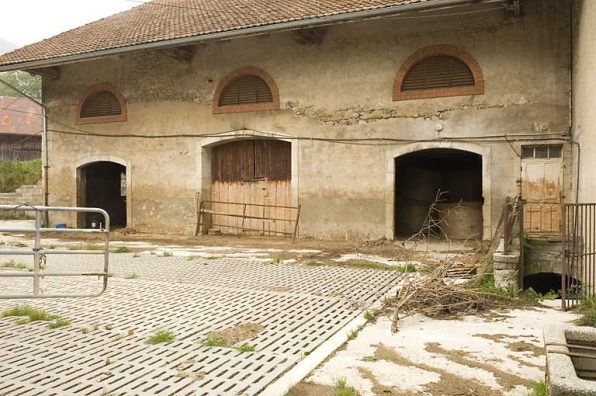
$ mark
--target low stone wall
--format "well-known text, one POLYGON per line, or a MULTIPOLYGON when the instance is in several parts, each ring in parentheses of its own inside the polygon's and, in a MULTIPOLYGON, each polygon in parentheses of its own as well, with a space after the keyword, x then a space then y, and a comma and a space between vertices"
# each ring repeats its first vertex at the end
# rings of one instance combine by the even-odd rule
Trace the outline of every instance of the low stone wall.
POLYGON ((529 241, 531 247, 525 249, 525 255, 524 276, 526 276, 541 273, 556 273, 561 274, 562 246, 562 242, 561 238, 533 238, 529 241))
POLYGON ((496 287, 508 289, 515 293, 519 290, 519 277, 520 255, 519 242, 518 244, 514 238, 507 254, 503 253, 504 247, 504 243, 502 239, 497 250, 493 255, 494 277, 496 287))
MULTIPOLYGON (((23 204, 30 205, 43 205, 43 192, 42 181, 41 181, 34 185, 25 185, 19 188, 15 192, 9 193, 0 193, 0 204, 5 205, 13 205, 11 204, 19 205, 23 204)), ((0 212, 0 219, 7 219, 34 218, 34 212, 14 211, 6 211, 4 212, 0 212)))

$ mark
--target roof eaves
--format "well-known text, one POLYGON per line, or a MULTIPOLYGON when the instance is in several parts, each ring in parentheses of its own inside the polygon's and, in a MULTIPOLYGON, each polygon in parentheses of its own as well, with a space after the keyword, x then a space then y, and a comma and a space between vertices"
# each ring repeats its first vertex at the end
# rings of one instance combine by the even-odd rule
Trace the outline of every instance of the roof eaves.
POLYGON ((10 63, 11 64, 0 65, 0 72, 34 69, 56 66, 65 64, 91 60, 103 57, 125 54, 133 51, 163 49, 173 47, 196 44, 200 42, 244 37, 281 31, 299 29, 316 26, 349 22, 356 20, 376 18, 407 12, 474 3, 482 2, 484 0, 433 0, 425 2, 386 7, 376 9, 327 15, 327 16, 263 24, 218 31, 163 40, 150 40, 143 43, 113 47, 87 52, 82 52, 51 58, 42 58, 30 61, 10 63))

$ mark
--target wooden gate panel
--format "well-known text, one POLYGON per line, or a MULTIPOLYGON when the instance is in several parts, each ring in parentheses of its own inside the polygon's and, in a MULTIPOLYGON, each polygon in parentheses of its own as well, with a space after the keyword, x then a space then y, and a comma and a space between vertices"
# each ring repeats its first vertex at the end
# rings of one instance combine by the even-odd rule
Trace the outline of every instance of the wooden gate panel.
MULTIPOLYGON (((291 206, 291 144, 283 141, 269 140, 252 140, 235 142, 213 148, 212 156, 212 200, 216 201, 257 205, 274 205, 291 206)), ((212 222, 221 225, 222 232, 239 234, 242 228, 257 230, 248 232, 249 234, 272 235, 282 232, 294 232, 290 222, 255 219, 247 219, 243 222, 241 218, 217 215, 213 215, 212 222)), ((245 214, 254 217, 273 217, 283 219, 292 220, 294 215, 291 209, 281 208, 270 208, 262 206, 251 206, 235 205, 223 203, 213 203, 212 210, 217 212, 241 215, 245 214)))

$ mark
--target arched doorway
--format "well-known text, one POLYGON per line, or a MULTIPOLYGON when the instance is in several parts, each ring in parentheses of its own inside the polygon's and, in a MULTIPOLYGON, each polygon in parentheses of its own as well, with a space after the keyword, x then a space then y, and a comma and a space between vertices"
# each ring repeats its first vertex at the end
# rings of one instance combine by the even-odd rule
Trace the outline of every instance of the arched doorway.
POLYGON ((467 151, 450 148, 430 148, 409 153, 395 158, 394 235, 398 238, 402 237, 407 238, 421 230, 430 215, 434 222, 442 222, 431 230, 436 236, 446 236, 451 239, 464 240, 472 238, 483 240, 483 161, 481 155, 467 151), (431 205, 436 202, 436 211, 429 212, 431 205))
POLYGON ((292 223, 281 221, 264 221, 257 219, 263 217, 283 219, 292 219, 292 210, 283 207, 292 206, 293 197, 292 174, 292 146, 290 142, 272 139, 241 139, 213 146, 210 150, 211 187, 210 192, 213 212, 211 222, 225 233, 240 233, 242 229, 249 229, 264 235, 274 235, 278 233, 291 232, 292 223), (217 213, 234 214, 238 217, 217 215, 217 213), (236 204, 252 204, 246 207, 236 204), (245 220, 241 215, 248 216, 245 220))
MULTIPOLYGON (((111 227, 127 227, 127 196, 126 167, 118 163, 107 161, 98 161, 81 166, 77 171, 77 205, 81 207, 97 207, 106 210, 110 216, 111 227)), ((100 218, 89 214, 80 214, 77 220, 78 226, 90 228, 99 226, 100 218)))

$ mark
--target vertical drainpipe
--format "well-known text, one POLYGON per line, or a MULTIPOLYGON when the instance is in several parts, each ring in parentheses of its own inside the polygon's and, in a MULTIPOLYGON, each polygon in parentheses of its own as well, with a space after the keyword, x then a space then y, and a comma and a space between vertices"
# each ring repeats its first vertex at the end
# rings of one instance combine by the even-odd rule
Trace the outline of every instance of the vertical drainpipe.
MULTIPOLYGON (((43 125, 42 140, 43 145, 42 149, 43 175, 44 206, 49 206, 49 178, 48 147, 48 140, 47 117, 47 110, 44 104, 42 107, 42 121, 43 125)), ((45 214, 44 219, 45 226, 48 227, 49 225, 49 218, 47 210, 44 214, 45 214)))

